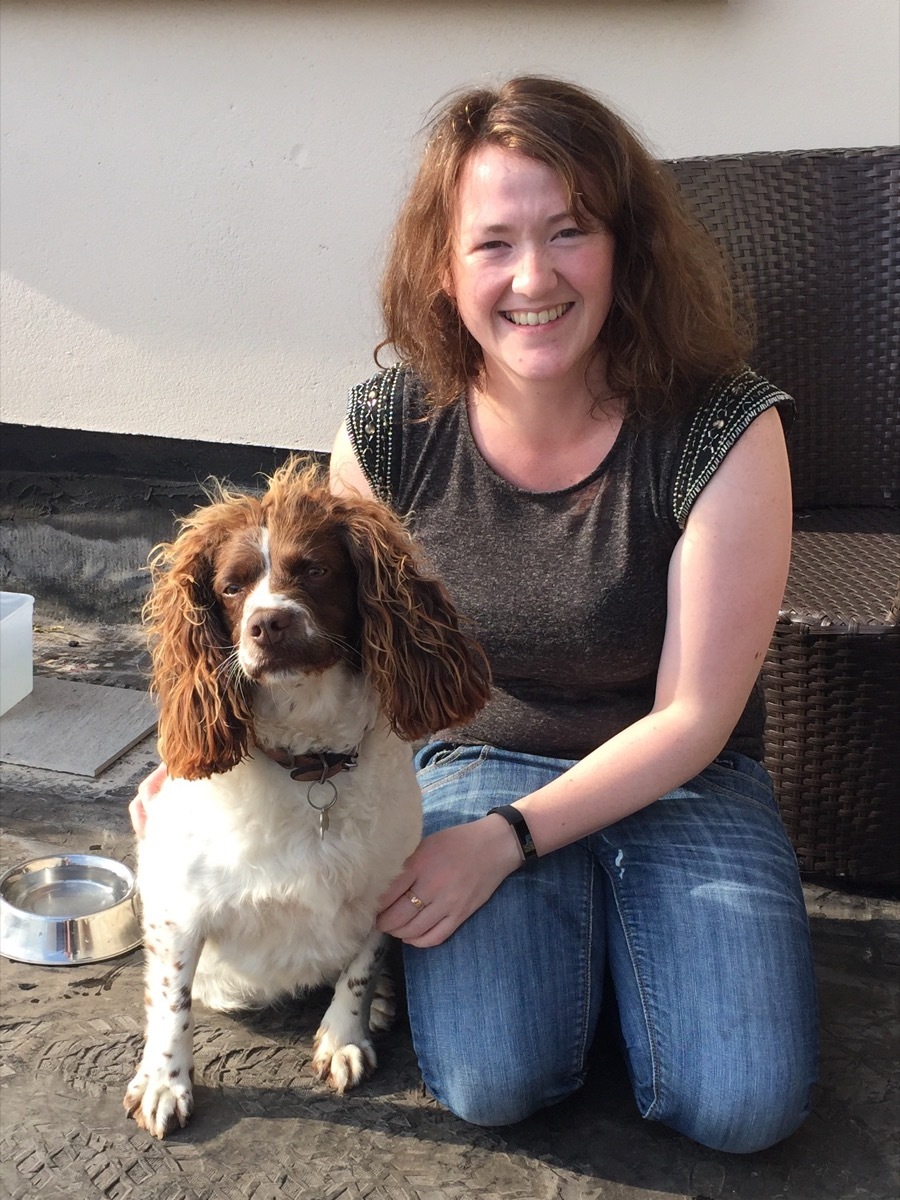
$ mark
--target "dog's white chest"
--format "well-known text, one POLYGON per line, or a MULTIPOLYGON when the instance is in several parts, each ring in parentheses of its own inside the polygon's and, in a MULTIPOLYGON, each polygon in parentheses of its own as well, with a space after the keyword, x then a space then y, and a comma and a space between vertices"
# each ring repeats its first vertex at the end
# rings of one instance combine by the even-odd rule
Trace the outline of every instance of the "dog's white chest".
POLYGON ((327 919, 348 903, 375 902, 419 840, 421 824, 421 802, 408 748, 389 736, 364 747, 359 766, 335 777, 333 788, 293 780, 284 768, 264 757, 250 759, 224 775, 200 781, 170 780, 153 803, 139 857, 139 881, 145 898, 191 910, 206 929, 221 925, 225 914, 240 908, 287 905, 327 919), (329 803, 327 830, 320 828, 323 794, 329 803))

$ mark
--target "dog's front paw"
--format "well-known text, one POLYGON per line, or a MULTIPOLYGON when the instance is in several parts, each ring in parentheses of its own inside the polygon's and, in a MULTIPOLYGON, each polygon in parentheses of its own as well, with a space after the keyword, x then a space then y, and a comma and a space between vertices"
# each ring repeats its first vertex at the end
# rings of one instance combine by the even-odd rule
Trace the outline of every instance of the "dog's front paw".
POLYGON ((356 1086, 375 1069, 377 1062, 375 1051, 369 1039, 361 1035, 353 1041, 343 1043, 327 1026, 321 1026, 316 1035, 312 1070, 317 1076, 340 1094, 356 1086))
POLYGON ((129 1084, 123 1103, 126 1113, 135 1120, 138 1125, 156 1138, 161 1139, 178 1129, 186 1126, 193 1111, 193 1098, 190 1078, 182 1079, 166 1069, 147 1072, 141 1068, 129 1084))

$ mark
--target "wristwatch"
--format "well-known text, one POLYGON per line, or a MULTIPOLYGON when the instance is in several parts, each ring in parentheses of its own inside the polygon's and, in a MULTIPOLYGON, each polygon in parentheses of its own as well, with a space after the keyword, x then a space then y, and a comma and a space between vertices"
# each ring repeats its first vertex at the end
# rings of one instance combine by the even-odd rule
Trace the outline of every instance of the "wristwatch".
POLYGON ((517 837, 523 856, 525 860, 538 857, 538 853, 536 848, 524 814, 512 804, 490 808, 488 814, 497 813, 507 821, 517 837))

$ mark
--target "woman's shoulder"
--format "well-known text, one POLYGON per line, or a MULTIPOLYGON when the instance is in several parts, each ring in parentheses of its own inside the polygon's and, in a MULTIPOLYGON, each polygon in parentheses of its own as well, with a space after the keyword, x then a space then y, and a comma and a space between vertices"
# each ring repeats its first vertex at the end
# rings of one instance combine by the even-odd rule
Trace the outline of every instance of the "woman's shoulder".
POLYGON ((355 420, 376 416, 393 418, 403 415, 406 408, 412 404, 421 405, 424 399, 426 389, 412 368, 404 363, 397 363, 382 370, 351 388, 348 401, 348 414, 355 420))
POLYGON ((387 503, 393 503, 398 493, 401 466, 402 436, 410 421, 426 415, 427 409, 425 402, 426 389, 417 375, 407 364, 399 363, 386 368, 351 388, 348 400, 346 426, 351 445, 368 482, 377 496, 387 503))
POLYGON ((683 528, 692 505, 732 447, 757 417, 772 407, 778 411, 786 434, 794 418, 795 404, 792 397, 750 368, 746 367, 719 378, 702 393, 696 406, 683 420, 680 428, 672 497, 673 514, 678 525, 683 528))
POLYGON ((795 402, 791 396, 748 366, 717 378, 701 395, 698 404, 691 414, 690 429, 699 430, 709 425, 714 429, 726 429, 734 422, 750 421, 770 407, 776 407, 787 429, 790 425, 795 411, 795 402))

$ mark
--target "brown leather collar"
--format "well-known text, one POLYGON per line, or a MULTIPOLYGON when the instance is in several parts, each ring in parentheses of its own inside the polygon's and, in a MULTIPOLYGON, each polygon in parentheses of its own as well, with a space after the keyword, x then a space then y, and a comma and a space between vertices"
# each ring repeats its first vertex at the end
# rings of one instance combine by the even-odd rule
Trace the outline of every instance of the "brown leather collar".
POLYGON ((260 752, 290 771, 291 778, 297 781, 322 782, 333 777, 342 771, 352 769, 357 765, 358 749, 345 753, 325 751, 296 755, 282 749, 270 749, 259 745, 260 752))

